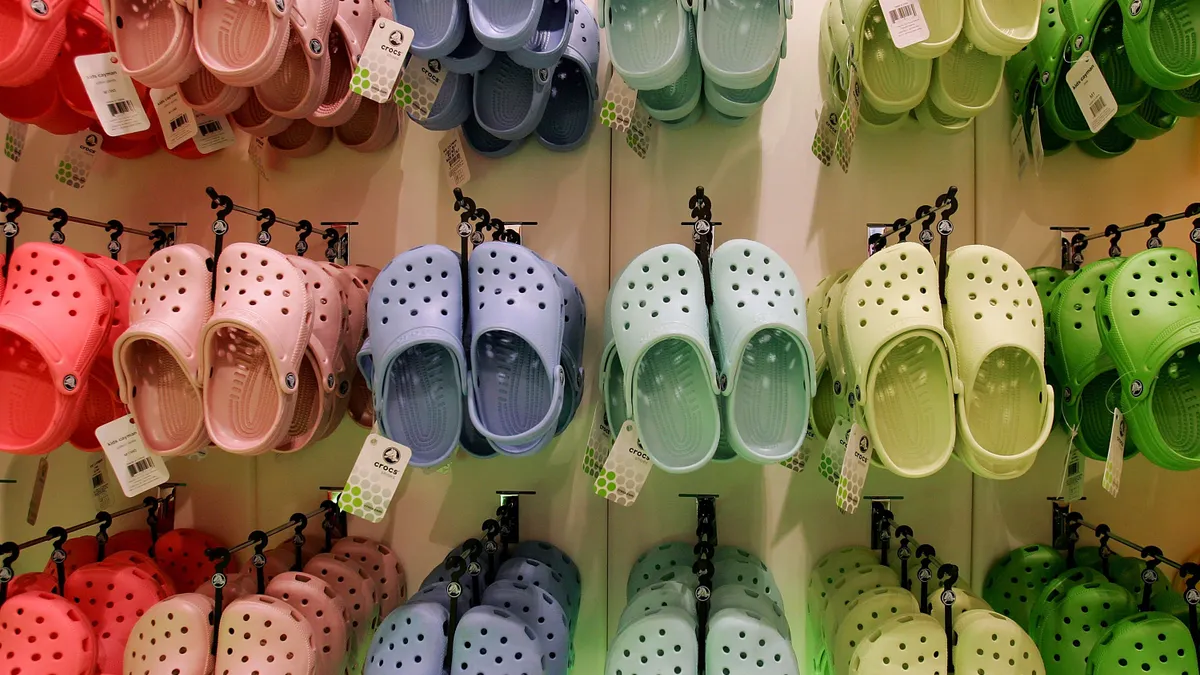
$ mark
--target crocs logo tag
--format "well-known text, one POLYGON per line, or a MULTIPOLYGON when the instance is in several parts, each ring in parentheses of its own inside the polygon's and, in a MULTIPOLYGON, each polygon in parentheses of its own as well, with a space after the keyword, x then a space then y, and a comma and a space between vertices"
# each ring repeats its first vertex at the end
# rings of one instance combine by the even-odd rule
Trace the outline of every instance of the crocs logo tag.
POLYGON ((1161 238, 1157 236, 1153 236, 1148 239, 1147 244, 1147 249, 1152 249, 1161 248, 1163 244, 1161 238))
POLYGON ((3 228, 3 233, 6 238, 15 238, 19 233, 20 229, 18 223, 11 221, 6 221, 3 228))
POLYGON ((937 230, 940 235, 947 236, 953 232, 953 226, 950 220, 946 219, 943 219, 937 223, 937 230))
POLYGON ((1050 73, 1047 71, 1043 71, 1041 77, 1041 85, 1045 85, 1049 84, 1051 77, 1050 73))
POLYGON ((1130 4, 1130 16, 1135 17, 1139 15, 1141 11, 1142 7, 1142 0, 1133 0, 1130 4))
POLYGON ((484 546, 484 549, 486 552, 493 553, 497 552, 498 548, 497 544, 493 541, 487 541, 484 546))
POLYGON ((1159 577, 1158 571, 1152 568, 1148 568, 1142 571, 1141 578, 1145 584, 1153 584, 1158 581, 1159 577))
POLYGON ((696 599, 700 602, 704 602, 709 600, 711 596, 711 590, 706 586, 702 586, 697 587, 695 594, 696 599))
MULTIPOLYGON (((1186 590, 1184 597, 1187 604, 1194 606, 1200 605, 1200 590, 1194 589, 1195 588, 1186 590)), ((0 580, 4 580, 3 576, 3 572, 7 570, 11 576, 11 570, 5 568, 0 571, 0 580)))
POLYGON ((52 553, 51 560, 56 564, 60 564, 66 561, 67 555, 67 551, 60 549, 55 549, 52 553))
POLYGON ((460 583, 452 581, 447 586, 447 595, 451 598, 457 598, 461 596, 462 592, 462 587, 460 583))
POLYGON ((934 236, 932 230, 923 230, 919 233, 918 238, 922 245, 928 246, 933 243, 934 236))
POLYGON ((259 245, 266 246, 270 244, 272 240, 271 234, 267 231, 260 231, 257 236, 256 240, 259 245))
POLYGON ((307 242, 303 240, 301 240, 296 243, 295 250, 298 256, 303 256, 306 254, 309 249, 307 242))
POLYGON ((404 42, 404 34, 400 31, 392 31, 387 38, 388 44, 381 44, 379 48, 395 56, 403 58, 405 55, 405 50, 399 49, 404 42))
POLYGON ((107 245, 107 249, 110 254, 114 255, 118 254, 121 250, 122 246, 120 242, 116 240, 110 240, 107 245))
POLYGON ((51 243, 56 244, 63 244, 65 241, 65 234, 60 231, 55 230, 50 234, 49 239, 51 243))
POLYGON ((333 388, 334 384, 334 378, 332 374, 331 374, 327 376, 327 385, 329 388, 333 388))
POLYGON ((472 562, 468 565, 467 572, 472 576, 478 576, 482 570, 481 565, 477 562, 472 562))
POLYGON ((1139 380, 1134 380, 1130 386, 1130 392, 1131 396, 1135 398, 1140 397, 1143 392, 1143 383, 1139 380))
POLYGON ((476 246, 481 245, 484 241, 484 236, 482 232, 476 231, 471 234, 471 241, 472 245, 476 246))
POLYGON ((48 12, 48 7, 44 0, 31 0, 30 7, 34 13, 40 16, 45 16, 48 12))
POLYGON ((212 230, 214 234, 219 235, 223 235, 227 233, 228 229, 228 225, 226 221, 219 219, 214 221, 212 225, 212 230))
POLYGON ((288 373, 285 377, 285 385, 289 390, 295 388, 296 382, 296 377, 294 373, 288 373))
POLYGON ((6 567, 0 567, 0 583, 6 583, 12 580, 14 573, 11 567, 4 566, 6 567))
POLYGON ((320 55, 323 50, 323 45, 319 39, 314 38, 310 40, 309 47, 310 51, 315 55, 320 55))
POLYGON ((1077 34, 1074 39, 1074 47, 1076 51, 1082 49, 1084 42, 1084 36, 1081 34, 1077 34))
POLYGON ((901 559, 910 559, 912 554, 911 550, 907 546, 903 546, 897 550, 897 556, 901 559))
POLYGON ((211 578, 211 583, 213 587, 217 589, 221 589, 225 587, 227 583, 227 578, 225 574, 221 573, 215 573, 211 578))
POLYGON ((430 72, 436 75, 436 74, 440 73, 441 68, 439 60, 435 59, 428 60, 427 66, 430 72))
POLYGON ((952 590, 946 589, 948 590, 944 590, 940 597, 942 604, 948 606, 953 605, 956 600, 956 594, 952 590))
POLYGON ((1072 391, 1070 387, 1064 387, 1063 391, 1064 397, 1064 402, 1070 402, 1072 397, 1072 391))
POLYGON ((727 381, 727 377, 725 374, 721 374, 718 378, 717 384, 718 383, 719 390, 723 391, 726 389, 727 381))
POLYGON ((275 0, 274 4, 277 10, 282 13, 287 9, 285 5, 284 0, 275 0))
POLYGON ((540 68, 537 73, 538 82, 544 84, 549 81, 550 77, 549 70, 545 68, 540 68))
POLYGON ((921 568, 917 573, 918 580, 924 583, 928 582, 932 579, 933 575, 932 570, 927 568, 921 568))
POLYGON ((1193 243, 1200 243, 1200 227, 1191 229, 1189 236, 1193 243))
POLYGON ((70 392, 75 390, 77 386, 77 378, 73 374, 69 374, 63 378, 63 387, 66 391, 70 392))
POLYGON ((465 222, 460 222, 457 229, 458 236, 463 237, 467 237, 471 235, 472 228, 470 224, 465 222))
POLYGON ((256 553, 251 559, 251 562, 253 566, 260 569, 264 567, 267 561, 266 556, 260 553, 256 553))

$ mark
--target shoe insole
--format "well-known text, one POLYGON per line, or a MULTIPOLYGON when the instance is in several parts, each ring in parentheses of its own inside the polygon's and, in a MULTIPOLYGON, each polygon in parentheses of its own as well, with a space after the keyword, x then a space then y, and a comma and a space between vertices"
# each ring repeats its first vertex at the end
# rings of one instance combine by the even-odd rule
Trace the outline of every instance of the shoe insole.
POLYGON ((588 77, 576 61, 561 59, 552 77, 550 97, 541 121, 538 125, 537 132, 542 140, 553 145, 569 146, 581 140, 588 131, 593 113, 592 96, 588 77))
POLYGON ((625 420, 630 419, 629 412, 626 407, 624 392, 624 372, 619 357, 614 354, 611 359, 606 375, 608 379, 606 391, 607 395, 605 403, 609 426, 615 436, 619 427, 625 420))
POLYGON ((1197 22, 1200 18, 1200 0, 1158 0, 1154 5, 1148 18, 1150 42, 1154 53, 1166 69, 1175 72, 1190 72, 1200 59, 1200 45, 1197 38, 1197 22))
MULTIPOLYGON (((298 440, 314 431, 320 416, 320 410, 323 399, 316 370, 309 353, 301 364, 298 374, 298 380, 295 397, 296 402, 287 435, 281 447, 293 446, 298 440)), ((299 450, 299 446, 287 448, 291 450, 299 450)))
POLYGON ((989 353, 981 364, 967 401, 966 412, 971 432, 979 446, 996 455, 1010 456, 1024 452, 1034 446, 1039 438, 1045 417, 1044 382, 1042 366, 1029 351, 1016 347, 1002 347, 989 353))
POLYGON ((255 87, 255 94, 267 110, 288 111, 297 107, 308 97, 311 77, 309 60, 301 41, 304 37, 294 30, 290 37, 281 65, 270 78, 255 87))
MULTIPOLYGON (((220 61, 223 67, 236 70, 252 65, 271 45, 273 18, 266 3, 231 2, 222 0, 211 1, 212 8, 198 8, 195 20, 195 40, 220 61)), ((280 29, 290 31, 290 24, 285 18, 280 29)))
POLYGON ((472 361, 475 381, 475 399, 479 415, 486 429, 494 435, 504 437, 521 435, 531 430, 543 419, 553 403, 554 390, 551 376, 535 350, 525 339, 509 331, 495 330, 480 335, 475 345, 472 361))
POLYGON ((562 45, 566 26, 568 22, 567 12, 568 8, 568 0, 548 0, 541 3, 542 7, 535 32, 523 48, 536 53, 545 53, 550 52, 562 45))
POLYGON ((502 39, 519 34, 529 27, 528 21, 533 11, 532 5, 542 6, 541 0, 470 0, 472 25, 487 32, 499 35, 502 39))
POLYGON ((930 62, 917 60, 905 54, 895 47, 878 3, 873 1, 864 22, 863 30, 864 36, 862 50, 859 60, 862 82, 879 101, 896 104, 915 97, 927 86, 930 72, 930 62))
POLYGON ((967 0, 981 10, 981 18, 985 19, 995 31, 1011 36, 1031 34, 1031 27, 1037 25, 1041 3, 1036 0, 967 0))
MULTIPOLYGON (((965 108, 979 110, 987 106, 995 97, 998 83, 1002 81, 1005 59, 987 53, 977 47, 964 37, 960 37, 947 53, 938 59, 935 65, 937 71, 936 82, 949 100, 965 108)), ((947 104, 947 109, 954 110, 947 104)))
POLYGON ((380 398, 383 409, 377 412, 383 427, 394 440, 407 446, 413 451, 414 460, 418 465, 439 461, 456 443, 462 423, 462 403, 455 356, 441 344, 424 343, 412 346, 397 356, 384 375, 383 391, 380 398))
POLYGON ((475 113, 483 126, 499 133, 516 132, 525 127, 534 103, 534 80, 530 70, 512 61, 506 54, 497 54, 492 63, 475 76, 475 113))
POLYGON ((0 391, 11 392, 4 399, 4 405, 0 409, 0 437, 7 443, 24 446, 32 443, 39 439, 52 424, 58 408, 56 401, 58 393, 46 363, 30 342, 12 333, 0 332, 0 391))
POLYGON ((1113 2, 1100 19, 1100 25, 1093 40, 1091 50, 1105 79, 1119 106, 1128 108, 1137 105, 1149 96, 1151 89, 1134 71, 1124 44, 1122 34, 1123 18, 1120 4, 1113 2))
POLYGON ((827 368, 818 373, 817 389, 812 402, 812 418, 815 426, 815 430, 821 437, 827 437, 831 430, 835 420, 835 405, 833 389, 833 376, 827 368))
POLYGON ((647 450, 658 463, 668 470, 693 468, 712 452, 714 442, 719 436, 720 410, 708 380, 707 370, 693 343, 675 338, 667 338, 651 346, 639 361, 634 378, 634 401, 639 437, 647 450))
POLYGON ((396 21, 414 29, 414 48, 421 50, 427 50, 448 41, 452 41, 456 23, 466 23, 458 15, 463 9, 456 0, 406 0, 393 5, 396 21))
MULTIPOLYGON (((1079 400, 1079 433, 1087 447, 1100 457, 1105 457, 1112 430, 1113 411, 1120 403, 1120 392, 1119 377, 1116 370, 1110 370, 1099 374, 1086 384, 1079 400)), ((1127 438, 1125 456, 1131 456, 1131 452, 1136 453, 1136 448, 1131 439, 1127 438)))
POLYGON ((880 452, 885 452, 894 464, 901 467, 923 466, 943 448, 948 447, 955 433, 954 404, 946 350, 939 337, 929 331, 917 330, 896 337, 883 346, 873 359, 874 385, 863 388, 868 400, 866 407, 871 436, 880 452))
POLYGON ((681 34, 688 30, 687 26, 688 18, 680 9, 678 0, 614 0, 609 8, 610 15, 606 31, 611 54, 618 54, 623 71, 642 74, 655 73, 668 68, 676 54, 681 34))
POLYGON ((253 446, 272 433, 277 416, 284 403, 277 386, 271 366, 272 357, 252 333, 236 327, 224 326, 219 328, 213 343, 215 356, 206 387, 206 400, 212 420, 229 438, 221 440, 235 446, 253 446))
POLYGON ((1200 344, 1192 344, 1174 354, 1162 368, 1153 386, 1152 408, 1159 432, 1167 445, 1176 453, 1191 458, 1200 454, 1200 393, 1195 383, 1200 380, 1200 344))
POLYGON ((804 409, 811 393, 806 391, 805 382, 807 364, 800 346, 792 334, 777 328, 768 328, 760 331, 751 338, 742 354, 741 365, 730 402, 733 420, 742 442, 756 454, 766 457, 782 457, 793 449, 806 432, 808 420, 790 412, 804 409))
POLYGON ((177 448, 192 437, 203 423, 203 408, 200 393, 180 364, 165 347, 151 340, 137 340, 130 346, 128 354, 129 360, 131 408, 135 418, 139 420, 139 431, 148 447, 155 449, 177 448))
POLYGON ((702 29, 698 34, 705 57, 706 67, 727 73, 743 74, 764 71, 779 59, 783 27, 780 11, 780 3, 776 0, 707 0, 702 11, 702 29))

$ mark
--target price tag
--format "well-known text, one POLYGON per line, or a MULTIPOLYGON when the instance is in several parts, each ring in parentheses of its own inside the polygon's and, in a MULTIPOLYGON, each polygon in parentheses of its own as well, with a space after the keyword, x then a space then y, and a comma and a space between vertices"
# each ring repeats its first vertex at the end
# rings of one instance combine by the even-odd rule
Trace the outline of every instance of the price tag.
POLYGON ((619 505, 627 506, 635 502, 652 468, 652 464, 639 439, 633 420, 628 420, 622 425, 621 430, 603 467, 603 472, 597 479, 594 485, 596 493, 619 505))
POLYGON ((1083 495, 1084 464, 1081 454, 1074 445, 1077 429, 1071 429, 1068 441, 1067 451, 1061 480, 1059 493, 1065 501, 1070 502, 1078 501, 1083 495))
POLYGON ((927 40, 930 36, 930 30, 923 15, 920 3, 916 0, 878 0, 893 42, 897 48, 903 48, 927 40))
POLYGON ((1127 429, 1122 412, 1118 408, 1114 410, 1112 427, 1102 482, 1103 487, 1113 498, 1118 495, 1123 468, 1123 457, 1126 443, 1127 429))
POLYGON ((841 112, 838 123, 838 136, 835 148, 835 155, 843 172, 847 173, 856 137, 861 101, 861 86, 858 79, 857 69, 851 49, 851 56, 847 60, 848 79, 847 92, 847 103, 841 112))
POLYGON ((460 129, 456 128, 446 133, 439 144, 439 148, 449 181, 453 187, 460 187, 469 182, 471 176, 466 156, 465 148, 460 129))
POLYGON ((75 58, 75 65, 102 127, 107 134, 114 137, 147 130, 150 126, 149 119, 144 110, 132 80, 121 67, 116 53, 82 55, 75 58))
POLYGON ((842 513, 851 514, 855 512, 860 504, 862 491, 870 464, 872 450, 869 437, 861 426, 855 423, 851 428, 846 442, 844 456, 837 485, 835 500, 837 507, 842 513))
POLYGON ((803 472, 813 452, 822 450, 823 446, 810 421, 807 427, 805 435, 797 454, 781 463, 785 467, 794 472, 798 473, 803 472))
POLYGON ((1103 75, 1090 51, 1086 51, 1070 69, 1067 74, 1067 81, 1091 131, 1097 134, 1117 113, 1117 103, 1103 75))
POLYGON ((412 43, 414 34, 413 29, 386 18, 379 18, 375 22, 351 79, 350 91, 379 103, 385 103, 391 99, 394 87, 405 67, 405 61, 412 43))
POLYGON ((613 439, 611 430, 603 404, 597 404, 592 419, 592 423, 587 446, 583 463, 584 472, 594 479, 599 478, 613 446, 613 439))
POLYGON ((1011 149, 1017 168, 1018 179, 1022 178, 1030 162, 1028 139, 1026 132, 1023 116, 1018 114, 1017 119, 1010 133, 1010 143, 1011 149))
POLYGON ((811 149, 813 153, 824 166, 831 166, 834 153, 836 148, 839 126, 840 110, 829 102, 825 102, 820 111, 818 111, 817 125, 811 149))
POLYGON ((114 502, 109 480, 109 474, 106 455, 93 453, 89 457, 88 465, 90 486, 96 511, 105 511, 110 509, 114 502))
POLYGON ((5 140, 5 156, 15 162, 19 162, 25 143, 27 133, 28 125, 24 123, 16 122, 10 120, 7 124, 7 128, 5 140))
POLYGON ((831 483, 837 487, 840 477, 840 469, 844 463, 847 441, 852 425, 851 421, 839 415, 836 419, 822 450, 822 455, 819 467, 819 473, 831 483))
POLYGON ((84 130, 71 136, 62 155, 57 163, 56 180, 70 187, 78 189, 85 185, 102 144, 102 136, 95 132, 84 130))
POLYGON ((439 60, 428 60, 414 55, 409 60, 395 92, 395 103, 404 109, 415 121, 424 121, 430 114, 445 82, 445 75, 439 60))
POLYGON ((618 73, 613 72, 608 85, 600 111, 601 123, 618 132, 627 132, 632 124, 635 111, 637 107, 637 92, 628 85, 618 73))
POLYGON ((1040 176, 1045 156, 1040 119, 1040 115, 1036 106, 1032 114, 1030 144, 1033 157, 1033 163, 1035 174, 1040 176))
POLYGON ((48 475, 48 459, 44 456, 39 460, 33 488, 27 514, 26 521, 28 525, 35 525, 37 521, 48 475))
POLYGON ((374 523, 382 522, 411 458, 411 449, 372 432, 366 439, 338 501, 338 505, 341 510, 374 523))
POLYGON ((183 100, 176 85, 165 89, 150 89, 151 101, 155 109, 167 147, 173 149, 197 134, 197 125, 194 112, 183 100))
POLYGON ((150 453, 145 446, 132 415, 127 415, 97 428, 95 432, 97 438, 100 442, 104 453, 126 497, 133 497, 165 482, 169 479, 169 473, 162 457, 150 453))
POLYGON ((201 153, 206 155, 231 146, 237 141, 229 121, 222 117, 213 117, 197 112, 196 117, 197 132, 194 138, 197 148, 201 153))

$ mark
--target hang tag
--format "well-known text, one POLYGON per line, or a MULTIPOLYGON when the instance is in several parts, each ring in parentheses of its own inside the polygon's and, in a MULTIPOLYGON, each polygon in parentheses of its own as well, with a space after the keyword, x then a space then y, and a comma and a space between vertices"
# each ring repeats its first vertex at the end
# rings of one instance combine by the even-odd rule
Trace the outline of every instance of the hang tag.
POLYGON ((162 89, 150 89, 150 96, 168 149, 173 149, 197 134, 197 124, 194 112, 182 98, 177 85, 162 89))
POLYGON ((386 18, 381 17, 376 20, 351 79, 350 91, 379 103, 386 103, 391 99, 394 86, 405 68, 405 59, 413 42, 414 33, 413 29, 386 18))
POLYGON ((1078 430, 1071 429, 1068 441, 1067 451, 1060 485, 1059 494, 1065 501, 1070 502, 1078 501, 1083 495, 1084 464, 1081 454, 1073 444, 1078 430))
POLYGON ((411 450, 402 444, 396 443, 376 433, 370 433, 366 439, 340 497, 338 505, 341 510, 374 523, 382 522, 411 458, 411 450))
POLYGON ((194 138, 197 148, 201 153, 206 155, 234 145, 237 140, 231 125, 225 117, 213 117, 200 113, 196 113, 197 132, 194 138))
POLYGON ((395 92, 395 103, 409 113, 413 119, 419 122, 426 120, 431 112, 444 84, 446 74, 438 60, 429 60, 415 56, 410 57, 395 92))
POLYGON ((861 86, 858 79, 856 66, 852 54, 847 60, 848 79, 847 92, 847 103, 839 116, 837 141, 835 147, 835 155, 843 172, 847 173, 856 137, 861 100, 861 86))
POLYGON ((27 133, 28 125, 20 122, 15 122, 10 120, 7 124, 7 128, 5 140, 5 156, 15 162, 19 162, 25 143, 27 133))
POLYGON ((847 439, 852 427, 851 421, 839 415, 836 419, 823 447, 818 473, 836 487, 840 477, 840 469, 844 462, 847 439))
POLYGON ((856 423, 852 426, 846 442, 844 456, 837 485, 835 500, 838 508, 842 513, 851 514, 858 508, 870 463, 872 451, 870 440, 864 429, 856 423))
POLYGON ((604 464, 603 472, 596 480, 594 486, 595 492, 618 505, 627 506, 635 502, 653 466, 639 439, 634 422, 628 419, 622 426, 617 438, 604 464))
POLYGON ((88 464, 89 480, 94 504, 97 511, 106 511, 112 507, 114 500, 110 485, 108 465, 105 455, 101 453, 94 453, 89 456, 88 464))
POLYGON ((70 187, 79 189, 85 185, 102 143, 102 136, 94 132, 85 130, 72 135, 69 139, 63 154, 59 159, 55 177, 57 181, 70 187))
POLYGON ((811 149, 813 153, 824 166, 831 166, 834 153, 836 148, 839 125, 840 111, 831 103, 825 102, 817 115, 817 124, 811 149))
POLYGON ((37 521, 48 475, 48 460, 44 455, 39 461, 37 467, 34 484, 27 513, 26 521, 28 525, 35 525, 37 521))
POLYGON ((439 144, 441 156, 450 184, 454 187, 460 187, 466 184, 471 178, 470 170, 467 161, 464 142, 459 127, 447 132, 439 144))
POLYGON ((1117 113, 1117 103, 1103 75, 1090 51, 1086 51, 1067 72, 1067 81, 1091 131, 1097 134, 1117 113))
POLYGON ((651 147, 651 132, 654 126, 654 120, 643 106, 636 104, 629 128, 626 133, 626 143, 640 159, 645 159, 651 147))
POLYGON ((617 132, 627 132, 632 124, 637 104, 637 92, 628 85, 618 73, 613 72, 608 85, 600 111, 601 123, 617 132))
POLYGON ((920 3, 916 0, 878 0, 889 30, 891 38, 896 47, 900 49, 927 40, 930 36, 930 30, 923 15, 920 3))
POLYGON ((108 135, 114 137, 147 130, 151 126, 132 80, 123 70, 116 53, 82 55, 75 58, 75 66, 81 78, 101 126, 108 135))
POLYGON ((127 415, 96 428, 95 434, 125 496, 132 497, 159 485, 169 480, 169 473, 162 457, 150 453, 145 446, 132 415, 127 415))
POLYGON ((1041 129, 1040 116, 1036 106, 1033 112, 1031 124, 1030 146, 1032 151, 1034 173, 1040 177, 1045 156, 1041 129))
POLYGON ((1114 410, 1113 421, 1102 483, 1103 488, 1113 497, 1118 496, 1123 468, 1123 458, 1126 442, 1127 428, 1122 411, 1118 408, 1114 410))
POLYGON ((258 137, 251 137, 248 147, 248 154, 261 179, 270 181, 266 169, 268 162, 269 145, 266 138, 258 137))
POLYGON ((1023 116, 1018 113, 1016 121, 1010 133, 1010 143, 1011 149, 1017 169, 1018 180, 1022 178, 1030 162, 1029 147, 1023 116))
POLYGON ((786 468, 794 472, 799 473, 803 472, 809 459, 814 451, 821 451, 823 448, 810 420, 807 426, 806 433, 799 450, 797 454, 781 463, 786 468))
POLYGON ((583 462, 583 471, 593 479, 600 478, 605 463, 613 446, 613 439, 604 404, 597 404, 592 417, 592 422, 587 446, 583 462))

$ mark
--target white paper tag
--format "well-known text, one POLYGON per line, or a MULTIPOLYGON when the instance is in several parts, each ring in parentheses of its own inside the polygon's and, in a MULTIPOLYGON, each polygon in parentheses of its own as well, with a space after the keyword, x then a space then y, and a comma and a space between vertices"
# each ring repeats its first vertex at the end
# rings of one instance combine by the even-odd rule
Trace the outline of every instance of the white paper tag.
POLYGON ((853 514, 860 504, 862 491, 870 464, 872 450, 869 438, 862 426, 855 423, 851 428, 846 444, 843 462, 838 480, 835 501, 838 508, 842 513, 853 514))
POLYGON ((350 91, 379 103, 385 103, 391 99, 394 86, 405 68, 405 59, 412 44, 414 33, 413 29, 386 18, 378 18, 375 22, 351 79, 350 91))
POLYGON ((651 132, 654 127, 654 121, 644 106, 635 105, 629 128, 626 132, 626 144, 640 159, 645 159, 651 147, 651 132))
POLYGON ((38 517, 48 475, 48 459, 44 456, 39 459, 33 488, 29 505, 27 512, 26 523, 32 526, 36 524, 38 517))
POLYGON ((409 60, 395 92, 395 103, 409 113, 413 119, 419 122, 427 119, 433 108, 446 78, 439 60, 429 60, 413 55, 409 60))
POLYGON ((1059 494, 1065 501, 1070 502, 1078 501, 1083 495, 1084 463, 1081 454, 1073 444, 1078 430, 1071 429, 1069 434, 1067 450, 1060 486, 1059 494))
POLYGON ((96 428, 95 434, 102 446, 105 455, 126 497, 133 497, 167 481, 170 477, 163 458, 148 451, 143 442, 132 415, 127 415, 96 428))
POLYGON ((1030 145, 1032 152, 1034 173, 1040 177, 1045 156, 1040 120, 1039 110, 1035 107, 1033 111, 1031 124, 1030 145))
POLYGON ((1067 81, 1091 131, 1097 133, 1117 114, 1117 103, 1103 75, 1090 51, 1086 51, 1069 70, 1067 74, 1067 81))
POLYGON ((618 73, 613 72, 608 85, 600 111, 601 122, 615 131, 623 133, 628 131, 632 123, 634 114, 637 107, 637 92, 628 85, 618 73))
POLYGON ((20 122, 15 122, 10 120, 7 125, 7 129, 5 139, 5 156, 15 162, 19 162, 25 143, 27 133, 28 125, 20 122))
POLYGON ((826 101, 817 113, 817 125, 811 149, 813 153, 824 166, 831 166, 834 153, 836 148, 839 125, 840 109, 826 101))
POLYGON ((1010 133, 1010 141, 1011 149, 1017 168, 1017 173, 1018 179, 1022 178, 1030 162, 1028 140, 1025 127, 1023 115, 1018 114, 1016 121, 1010 133))
POLYGON ((781 463, 785 467, 794 472, 798 473, 803 472, 814 451, 819 452, 823 450, 823 446, 818 438, 810 420, 805 435, 797 454, 781 463))
POLYGON ((59 159, 56 172, 56 180, 70 187, 81 188, 85 185, 102 143, 102 136, 94 132, 85 130, 72 135, 69 139, 63 154, 59 159))
POLYGON ((1102 483, 1103 488, 1112 496, 1116 497, 1119 493, 1121 478, 1123 470, 1123 457, 1125 449, 1127 432, 1127 426, 1124 420, 1123 414, 1118 407, 1114 412, 1113 421, 1102 483))
POLYGON ((844 417, 838 416, 834 423, 824 445, 819 466, 819 473, 831 483, 837 487, 840 477, 840 470, 844 462, 847 439, 852 427, 852 422, 844 417))
POLYGON ((843 172, 847 172, 852 155, 852 151, 856 138, 861 100, 861 86, 858 80, 857 68, 852 54, 847 60, 848 79, 847 92, 847 103, 840 114, 838 122, 838 135, 835 147, 835 155, 843 172))
POLYGON ((594 487, 596 493, 619 505, 627 506, 635 502, 652 467, 652 463, 640 442, 633 420, 628 420, 622 425, 621 430, 603 467, 603 472, 596 480, 594 487))
POLYGON ((411 458, 411 449, 372 432, 367 437, 340 496, 338 504, 341 510, 374 523, 382 522, 411 458))
POLYGON ((441 156, 451 186, 460 187, 466 184, 471 178, 470 170, 467 161, 464 142, 459 127, 447 132, 439 144, 441 156))
POLYGON ((90 486, 93 498, 93 502, 97 511, 105 511, 111 508, 114 502, 113 494, 110 488, 110 473, 106 456, 100 452, 89 455, 88 465, 90 486))
POLYGON ((197 134, 197 124, 195 115, 193 111, 182 98, 177 85, 162 89, 150 89, 150 96, 158 118, 167 147, 173 149, 197 134))
POLYGON ((150 129, 150 123, 131 78, 122 69, 116 53, 82 55, 75 58, 75 64, 102 127, 107 134, 114 137, 150 129))
POLYGON ((213 117, 200 113, 196 113, 197 134, 193 137, 198 150, 203 154, 207 155, 231 146, 237 141, 230 123, 224 117, 213 117))
POLYGON ((584 472, 594 479, 599 478, 612 448, 614 441, 603 404, 597 404, 593 414, 591 427, 583 464, 584 472))
POLYGON ((261 179, 270 181, 266 169, 268 162, 269 145, 266 138, 258 137, 251 137, 248 146, 248 153, 252 163, 255 167, 261 179))
POLYGON ((930 31, 923 15, 920 3, 916 0, 878 0, 893 42, 897 48, 903 48, 927 40, 930 36, 930 31))

